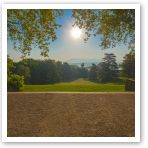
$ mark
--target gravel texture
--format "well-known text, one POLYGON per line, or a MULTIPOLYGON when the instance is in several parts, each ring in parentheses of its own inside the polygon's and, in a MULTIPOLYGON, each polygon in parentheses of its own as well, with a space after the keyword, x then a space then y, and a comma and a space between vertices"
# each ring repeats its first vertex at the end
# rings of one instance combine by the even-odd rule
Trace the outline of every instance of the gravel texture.
POLYGON ((135 134, 135 93, 33 93, 8 93, 8 129, 7 131, 8 137, 133 137, 135 134))

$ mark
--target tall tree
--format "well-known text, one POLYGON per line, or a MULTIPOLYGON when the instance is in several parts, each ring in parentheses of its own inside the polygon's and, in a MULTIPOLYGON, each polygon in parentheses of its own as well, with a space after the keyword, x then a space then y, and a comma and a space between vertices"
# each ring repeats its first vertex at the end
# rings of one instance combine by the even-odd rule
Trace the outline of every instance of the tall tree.
POLYGON ((110 81, 109 70, 108 64, 104 63, 106 62, 102 62, 98 64, 97 67, 97 80, 95 81, 103 83, 106 82, 110 81))
POLYGON ((112 53, 108 54, 110 53, 105 53, 105 57, 103 59, 104 63, 107 65, 108 69, 108 75, 109 73, 108 77, 111 79, 113 79, 117 77, 118 75, 118 66, 116 62, 116 56, 112 53))
POLYGON ((103 57, 103 62, 100 63, 97 67, 97 78, 99 82, 108 82, 113 80, 114 79, 118 77, 118 66, 116 62, 116 57, 113 53, 107 54, 109 53, 106 53, 104 59, 103 57))
POLYGON ((14 44, 14 48, 22 53, 22 57, 25 57, 30 54, 31 48, 32 50, 32 45, 37 46, 41 51, 41 55, 45 57, 48 56, 49 48, 49 44, 57 38, 56 33, 56 29, 57 29, 61 26, 56 22, 56 18, 61 16, 63 15, 63 11, 62 10, 42 9, 8 9, 7 14, 7 21, 8 37, 14 44))
POLYGON ((76 25, 80 28, 83 28, 85 31, 86 36, 84 40, 87 41, 91 35, 92 34, 95 36, 100 35, 101 37, 101 41, 100 45, 103 49, 111 47, 115 47, 118 44, 127 43, 130 49, 134 49, 135 47, 134 43, 135 41, 135 10, 133 9, 102 9, 98 10, 92 9, 87 9, 83 10, 79 9, 75 9, 74 11, 73 9, 73 17, 75 18, 75 22, 74 25, 76 25))

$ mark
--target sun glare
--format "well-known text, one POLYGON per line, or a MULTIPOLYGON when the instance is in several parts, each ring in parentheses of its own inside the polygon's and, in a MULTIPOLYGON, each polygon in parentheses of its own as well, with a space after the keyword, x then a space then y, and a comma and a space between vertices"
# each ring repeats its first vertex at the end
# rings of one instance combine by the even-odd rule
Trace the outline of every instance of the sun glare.
POLYGON ((71 31, 71 36, 75 39, 76 39, 80 38, 82 33, 81 29, 80 29, 77 27, 73 27, 71 31))

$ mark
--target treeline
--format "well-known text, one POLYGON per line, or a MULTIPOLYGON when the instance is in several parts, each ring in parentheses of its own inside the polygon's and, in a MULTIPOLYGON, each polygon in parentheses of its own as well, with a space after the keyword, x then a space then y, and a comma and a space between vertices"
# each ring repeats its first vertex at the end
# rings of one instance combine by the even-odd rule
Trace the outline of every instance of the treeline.
POLYGON ((80 67, 74 65, 70 65, 67 63, 63 63, 59 61, 58 62, 53 60, 43 60, 25 59, 19 62, 13 62, 13 61, 8 55, 8 90, 16 90, 16 91, 25 84, 52 84, 62 82, 67 82, 75 80, 80 78, 84 78, 94 82, 101 83, 111 82, 111 81, 115 80, 120 76, 126 76, 126 77, 134 79, 135 73, 135 56, 133 52, 131 52, 125 56, 121 65, 118 65, 116 61, 116 56, 112 53, 108 54, 108 53, 105 54, 103 59, 102 60, 98 65, 92 64, 92 66, 90 67, 85 67, 85 63, 82 63, 80 67))
POLYGON ((88 69, 85 68, 83 63, 81 64, 82 66, 80 67, 72 65, 70 65, 67 63, 63 63, 59 61, 57 62, 53 60, 38 60, 30 59, 26 59, 19 62, 13 64, 14 66, 14 68, 12 68, 12 73, 19 75, 24 77, 24 80, 25 84, 52 84, 62 82, 67 82, 72 81, 79 78, 87 78, 88 76, 88 69))

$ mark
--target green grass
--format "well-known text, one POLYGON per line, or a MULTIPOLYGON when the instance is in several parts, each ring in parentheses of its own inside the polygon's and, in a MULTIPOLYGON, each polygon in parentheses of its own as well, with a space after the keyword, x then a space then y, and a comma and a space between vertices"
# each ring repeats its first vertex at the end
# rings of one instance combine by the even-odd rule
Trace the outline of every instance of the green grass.
POLYGON ((23 91, 27 92, 31 91, 32 92, 123 92, 125 91, 124 87, 124 81, 121 80, 121 79, 115 82, 103 84, 91 82, 87 80, 81 79, 76 80, 71 82, 63 83, 52 84, 44 85, 25 85, 23 91))

